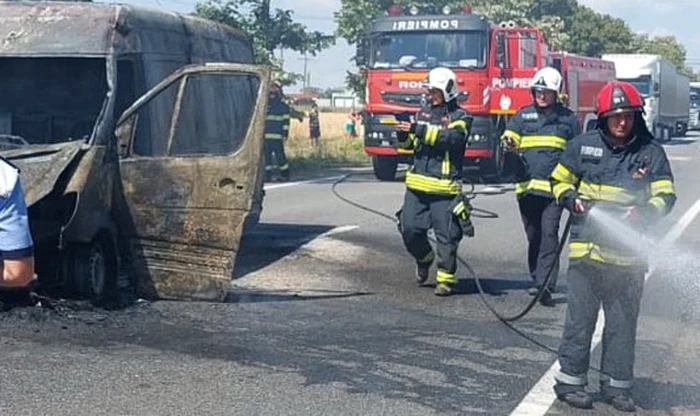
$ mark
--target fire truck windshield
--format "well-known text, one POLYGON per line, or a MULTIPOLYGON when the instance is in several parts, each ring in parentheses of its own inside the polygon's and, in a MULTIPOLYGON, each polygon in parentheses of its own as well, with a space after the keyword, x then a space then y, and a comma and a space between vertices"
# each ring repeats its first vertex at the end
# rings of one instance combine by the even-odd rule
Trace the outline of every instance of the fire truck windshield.
POLYGON ((485 67, 487 56, 487 46, 486 33, 479 31, 423 31, 419 32, 386 32, 378 34, 371 39, 370 50, 370 68, 401 68, 405 67, 424 68, 439 66, 454 68, 481 68, 485 67))

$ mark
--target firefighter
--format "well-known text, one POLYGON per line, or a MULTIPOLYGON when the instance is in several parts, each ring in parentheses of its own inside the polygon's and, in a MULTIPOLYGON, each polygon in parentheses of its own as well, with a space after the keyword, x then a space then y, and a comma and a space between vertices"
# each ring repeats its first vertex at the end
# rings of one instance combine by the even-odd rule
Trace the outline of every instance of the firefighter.
POLYGON ((598 225, 594 211, 614 216, 643 235, 644 231, 672 209, 676 200, 672 172, 664 149, 654 141, 643 119, 643 101, 636 88, 627 82, 611 81, 603 87, 596 98, 597 128, 577 137, 570 143, 551 176, 554 194, 559 204, 572 213, 568 278, 568 306, 562 340, 558 353, 560 368, 554 389, 559 399, 577 408, 592 408, 592 398, 586 391, 591 342, 601 302, 605 313, 605 327, 602 341, 601 392, 606 401, 618 410, 632 412, 636 408, 630 393, 632 385, 637 321, 648 262, 639 254, 640 250, 625 246, 613 237, 611 227, 598 225))
POLYGON ((520 109, 509 122, 502 137, 505 149, 518 152, 518 168, 515 173, 517 201, 528 243, 528 264, 531 277, 535 282, 537 290, 533 290, 530 294, 537 294, 551 270, 552 276, 540 299, 542 305, 553 306, 552 296, 557 282, 559 263, 557 252, 559 241, 559 227, 562 210, 556 203, 552 195, 549 176, 556 165, 569 140, 580 133, 577 119, 574 113, 557 100, 561 91, 562 77, 555 68, 547 67, 537 72, 531 82, 531 92, 533 96, 533 103, 520 109))
POLYGON ((439 296, 447 296, 452 293, 455 282, 457 247, 464 235, 473 236, 474 230, 470 220, 470 206, 463 196, 461 179, 464 154, 472 120, 458 105, 458 92, 455 75, 450 69, 438 67, 430 71, 424 84, 429 94, 429 100, 415 115, 415 122, 401 121, 397 126, 399 147, 414 150, 414 162, 406 174, 406 191, 403 205, 398 214, 399 226, 406 249, 416 260, 416 279, 421 286, 428 278, 430 268, 436 257, 427 237, 428 229, 433 228, 437 241, 437 270, 435 294, 439 296))
POLYGON ((264 149, 266 181, 272 180, 272 172, 277 166, 281 180, 286 181, 290 179, 289 166, 285 154, 284 143, 288 136, 291 113, 291 108, 282 99, 282 90, 279 83, 275 82, 270 85, 264 140, 264 149), (277 162, 276 166, 273 161, 277 162))

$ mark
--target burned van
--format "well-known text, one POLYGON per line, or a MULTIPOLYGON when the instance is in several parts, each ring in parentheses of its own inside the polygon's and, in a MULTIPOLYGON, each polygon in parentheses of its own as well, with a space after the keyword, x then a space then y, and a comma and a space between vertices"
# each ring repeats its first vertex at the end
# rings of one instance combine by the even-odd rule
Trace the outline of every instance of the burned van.
POLYGON ((261 149, 270 70, 253 64, 252 44, 245 34, 224 25, 189 16, 132 6, 76 2, 0 2, 0 154, 20 167, 36 249, 37 271, 41 285, 59 288, 100 303, 116 295, 118 275, 129 276, 143 298, 222 300, 229 286, 244 222, 259 215, 262 205, 261 149))

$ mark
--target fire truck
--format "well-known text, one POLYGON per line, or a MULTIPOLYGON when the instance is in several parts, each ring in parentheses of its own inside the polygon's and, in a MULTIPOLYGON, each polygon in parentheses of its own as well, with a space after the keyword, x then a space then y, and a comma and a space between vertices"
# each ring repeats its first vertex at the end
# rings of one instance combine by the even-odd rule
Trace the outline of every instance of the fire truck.
POLYGON ((483 16, 473 12, 469 4, 455 11, 447 7, 439 9, 411 7, 406 9, 392 3, 384 16, 373 20, 369 28, 358 38, 356 63, 366 75, 365 108, 363 114, 365 152, 372 157, 374 173, 379 180, 394 180, 399 165, 412 163, 412 152, 398 149, 394 126, 399 115, 413 115, 426 100, 425 90, 422 83, 431 69, 438 66, 448 67, 456 73, 459 88, 463 93, 459 100, 462 107, 474 117, 468 144, 465 150, 465 174, 475 170, 480 177, 502 178, 508 175, 507 163, 499 140, 508 120, 519 108, 532 102, 530 82, 536 71, 546 66, 558 68, 564 79, 562 98, 569 107, 578 114, 582 129, 586 130, 595 124, 594 107, 595 95, 607 81, 615 79, 614 62, 562 52, 550 52, 541 29, 529 27, 519 27, 513 22, 492 23, 483 16))

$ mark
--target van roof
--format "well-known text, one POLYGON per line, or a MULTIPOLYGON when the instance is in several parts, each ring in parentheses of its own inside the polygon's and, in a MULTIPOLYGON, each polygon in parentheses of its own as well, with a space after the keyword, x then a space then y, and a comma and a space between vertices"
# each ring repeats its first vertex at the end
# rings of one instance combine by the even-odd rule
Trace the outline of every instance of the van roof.
POLYGON ((197 17, 148 7, 109 3, 45 1, 0 1, 0 56, 102 56, 135 53, 182 54, 188 51, 195 56, 201 53, 206 54, 207 45, 214 41, 238 44, 239 52, 253 56, 249 37, 242 31, 229 26, 197 17), (189 42, 182 41, 189 38, 189 42))

